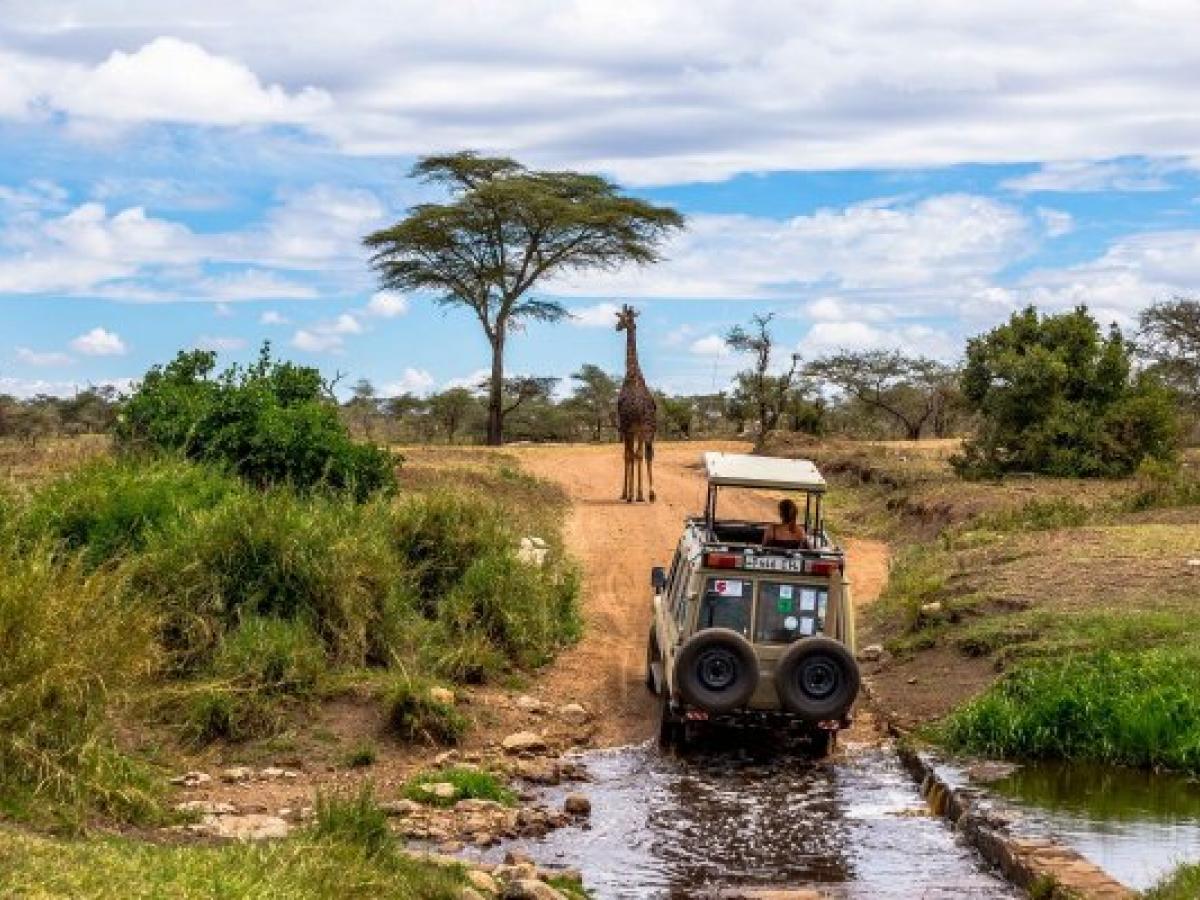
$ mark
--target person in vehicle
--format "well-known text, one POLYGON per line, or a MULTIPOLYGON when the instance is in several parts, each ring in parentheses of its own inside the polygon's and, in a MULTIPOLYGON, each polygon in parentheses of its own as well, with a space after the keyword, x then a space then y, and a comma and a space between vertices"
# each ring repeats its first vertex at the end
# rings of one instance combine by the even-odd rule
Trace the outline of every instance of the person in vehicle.
POLYGON ((804 546, 807 541, 807 535, 804 528, 797 521, 799 511, 796 502, 786 498, 780 501, 778 508, 781 521, 767 526, 763 541, 765 545, 784 546, 804 546))

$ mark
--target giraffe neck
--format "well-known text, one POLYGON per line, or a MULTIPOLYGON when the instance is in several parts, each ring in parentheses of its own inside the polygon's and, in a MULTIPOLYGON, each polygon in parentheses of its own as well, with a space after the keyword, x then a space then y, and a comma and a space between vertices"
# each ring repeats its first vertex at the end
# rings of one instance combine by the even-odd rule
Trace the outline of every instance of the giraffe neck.
POLYGON ((633 378, 641 379, 642 375, 638 359, 636 340, 636 329, 631 325, 627 330, 626 375, 626 379, 633 378))

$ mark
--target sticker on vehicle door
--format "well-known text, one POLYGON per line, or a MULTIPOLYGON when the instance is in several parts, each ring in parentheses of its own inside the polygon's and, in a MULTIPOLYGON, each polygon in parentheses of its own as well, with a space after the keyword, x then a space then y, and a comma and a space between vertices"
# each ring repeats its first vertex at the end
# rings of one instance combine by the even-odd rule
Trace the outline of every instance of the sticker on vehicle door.
POLYGON ((744 581, 738 580, 716 580, 714 583, 714 590, 717 595, 723 597, 742 597, 744 581))

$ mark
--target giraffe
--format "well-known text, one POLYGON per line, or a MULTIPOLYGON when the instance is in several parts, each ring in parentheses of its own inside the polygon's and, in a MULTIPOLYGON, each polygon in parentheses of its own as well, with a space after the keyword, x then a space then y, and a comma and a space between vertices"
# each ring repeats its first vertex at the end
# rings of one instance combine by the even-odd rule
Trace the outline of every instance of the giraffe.
POLYGON ((649 491, 648 496, 651 503, 656 499, 653 487, 653 447, 657 421, 655 400, 643 377, 638 360, 636 341, 636 323, 637 311, 625 304, 617 314, 616 331, 626 331, 626 374, 617 399, 618 428, 624 445, 624 481, 621 499, 631 503, 635 500, 634 484, 636 472, 636 501, 643 502, 642 463, 644 459, 649 491))

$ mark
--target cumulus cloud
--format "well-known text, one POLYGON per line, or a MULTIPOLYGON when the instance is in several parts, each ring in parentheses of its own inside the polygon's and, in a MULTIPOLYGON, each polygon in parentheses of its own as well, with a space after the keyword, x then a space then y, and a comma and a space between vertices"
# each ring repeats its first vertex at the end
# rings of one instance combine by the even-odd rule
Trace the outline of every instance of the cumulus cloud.
POLYGON ((74 362, 74 358, 67 353, 52 351, 39 352, 26 347, 19 347, 15 349, 17 360, 24 364, 37 367, 59 367, 69 365, 74 362))
POLYGON ((481 385, 486 384, 490 376, 490 370, 481 368, 475 370, 464 376, 452 378, 444 382, 442 386, 442 391, 458 388, 465 388, 475 393, 482 393, 483 389, 481 385))
POLYGON ((362 334, 365 329, 361 322, 354 314, 344 313, 331 320, 321 322, 306 328, 299 329, 294 333, 291 343, 295 348, 316 353, 339 353, 345 348, 345 337, 362 334))
POLYGON ((729 356, 732 352, 723 338, 717 335, 713 334, 698 339, 692 342, 689 349, 691 353, 698 356, 716 358, 729 356))
POLYGON ((426 370, 407 367, 399 379, 385 383, 382 389, 382 394, 389 397, 402 395, 408 393, 423 395, 428 394, 437 382, 434 376, 426 370))
POLYGON ((124 355, 128 349, 125 343, 119 335, 102 327, 96 327, 71 341, 71 345, 77 352, 89 356, 111 356, 124 355))
POLYGON ((117 18, 79 0, 52 4, 15 0, 6 6, 6 51, 0 66, 0 115, 29 117, 46 110, 72 118, 117 122, 182 121, 228 126, 291 123, 331 139, 348 153, 404 155, 473 145, 547 163, 603 168, 630 182, 661 183, 719 179, 741 171, 927 166, 966 162, 1078 161, 1142 155, 1200 156, 1200 139, 1194 127, 1194 6, 1178 0, 1141 7, 1082 7, 1074 0, 1014 0, 1005 4, 939 4, 901 0, 882 11, 850 5, 732 4, 718 0, 649 0, 635 9, 585 0, 537 0, 491 5, 406 3, 385 8, 366 0, 347 0, 334 8, 298 3, 295 14, 281 17, 272 6, 212 0, 201 17, 183 19, 155 0, 130 0, 117 18), (99 35, 117 49, 96 60, 99 35))
POLYGON ((266 310, 260 316, 259 321, 261 325, 280 326, 290 324, 290 320, 277 311, 271 310, 266 310))
POLYGON ((1165 175, 1184 166, 1179 161, 1143 160, 1078 160, 1043 164, 1034 172, 1004 181, 1001 187, 1020 193, 1046 192, 1138 192, 1167 190, 1170 185, 1165 175))
POLYGON ((620 307, 614 302, 602 302, 594 305, 571 309, 571 324, 586 328, 616 328, 616 317, 620 307))
POLYGON ((372 295, 364 309, 365 313, 372 316, 383 318, 392 318, 405 315, 409 310, 409 303, 405 296, 388 291, 379 291, 372 295))
POLYGON ((1046 237, 1055 238, 1067 234, 1074 230, 1074 219, 1071 214, 1064 211, 1043 207, 1039 207, 1036 211, 1046 237))
POLYGON ((961 344, 957 338, 949 333, 926 325, 916 324, 882 327, 858 321, 841 322, 821 322, 813 325, 796 348, 807 358, 842 350, 870 350, 893 349, 950 361, 960 350, 961 344))

